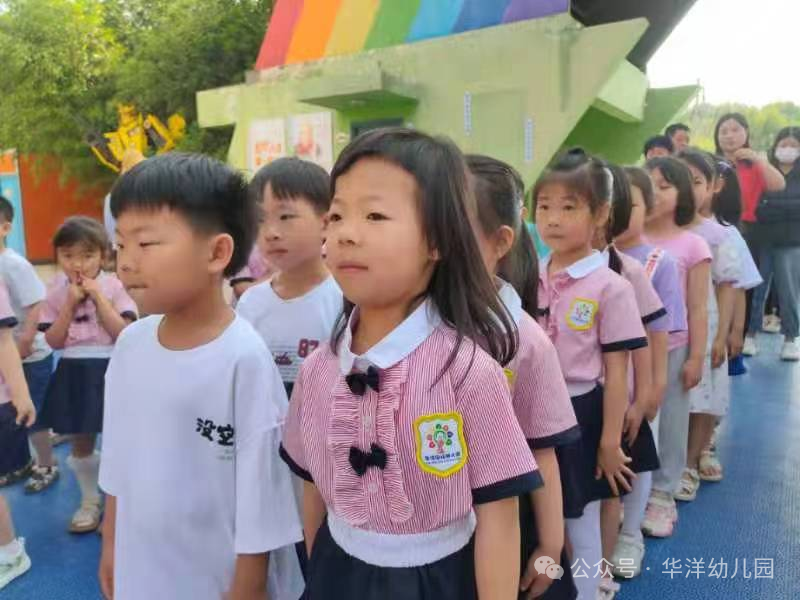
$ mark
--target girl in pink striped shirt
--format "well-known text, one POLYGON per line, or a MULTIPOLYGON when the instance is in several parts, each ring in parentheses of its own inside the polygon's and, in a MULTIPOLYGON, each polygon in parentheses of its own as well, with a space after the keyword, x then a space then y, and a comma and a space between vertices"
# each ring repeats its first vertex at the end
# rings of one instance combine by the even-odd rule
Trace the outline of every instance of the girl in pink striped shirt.
POLYGON ((308 600, 437 598, 443 600, 507 600, 518 595, 520 538, 517 497, 540 487, 542 480, 515 415, 505 374, 500 366, 512 360, 517 350, 516 328, 483 266, 471 226, 466 164, 453 143, 405 129, 383 129, 364 134, 344 149, 332 171, 333 197, 327 234, 327 261, 348 302, 330 345, 323 345, 303 363, 290 403, 281 455, 293 471, 304 480, 303 517, 309 557, 306 592, 308 600), (474 340, 485 340, 487 353, 474 340))
POLYGON ((555 448, 578 442, 580 433, 555 349, 547 336, 531 315, 536 311, 538 278, 535 248, 523 220, 524 185, 518 173, 509 165, 488 157, 472 155, 466 158, 474 181, 480 227, 476 227, 476 234, 487 271, 503 279, 496 279, 501 299, 509 310, 519 330, 519 349, 516 357, 507 367, 506 372, 511 386, 515 413, 544 479, 545 486, 520 499, 520 518, 522 538, 522 578, 519 597, 523 600, 531 595, 546 600, 573 600, 577 595, 564 545, 564 526, 561 488, 562 484, 555 448), (561 579, 553 579, 549 571, 539 568, 542 560, 559 565, 565 571, 561 579))

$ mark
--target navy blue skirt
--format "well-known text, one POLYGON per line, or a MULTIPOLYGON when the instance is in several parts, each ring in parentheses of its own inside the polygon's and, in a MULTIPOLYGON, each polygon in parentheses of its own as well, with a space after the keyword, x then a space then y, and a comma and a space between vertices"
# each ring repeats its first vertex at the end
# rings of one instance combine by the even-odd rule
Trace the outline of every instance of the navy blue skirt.
POLYGON ((0 475, 5 475, 21 469, 29 465, 31 458, 28 441, 28 430, 23 426, 17 426, 16 421, 17 412, 11 403, 2 403, 0 407, 0 475))
MULTIPOLYGON (((524 574, 528 561, 539 545, 539 540, 535 514, 531 505, 530 496, 519 496, 520 531, 521 535, 521 564, 520 575, 524 574)), ((574 584, 569 558, 564 547, 561 553, 559 563, 565 572, 560 579, 554 580, 545 593, 537 598, 544 600, 575 600, 577 596, 577 590, 574 584)), ((527 596, 527 592, 519 592, 519 600, 524 600, 527 596)), ((556 559, 560 557, 550 557, 556 559)))
POLYGON ((109 358, 61 358, 48 386, 44 409, 41 418, 41 426, 51 428, 57 433, 66 434, 96 434, 102 432, 105 375, 109 358))
POLYGON ((400 568, 390 568, 371 565, 347 554, 332 538, 326 521, 318 531, 308 565, 307 584, 303 600, 478 600, 474 571, 474 538, 464 548, 434 563, 418 567, 400 568))
MULTIPOLYGON (((584 507, 590 502, 615 497, 605 477, 595 479, 598 449, 602 435, 603 423, 603 387, 597 386, 591 392, 571 398, 572 403, 581 432, 581 438, 579 442, 565 446, 556 449, 562 480, 565 518, 577 518, 582 516, 584 507)), ((659 466, 658 456, 649 423, 644 419, 637 439, 631 447, 623 438, 621 445, 623 452, 632 458, 629 468, 635 473, 657 470, 659 466)))

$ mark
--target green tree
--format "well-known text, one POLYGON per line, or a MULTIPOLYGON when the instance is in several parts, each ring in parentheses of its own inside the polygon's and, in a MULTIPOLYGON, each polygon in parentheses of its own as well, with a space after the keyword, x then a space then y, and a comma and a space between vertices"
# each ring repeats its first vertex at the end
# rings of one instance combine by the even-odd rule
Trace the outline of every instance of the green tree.
POLYGON ((113 173, 98 164, 84 140, 88 131, 111 131, 117 126, 117 103, 129 102, 164 119, 173 112, 182 112, 189 125, 181 148, 223 156, 232 131, 200 130, 196 124, 195 92, 240 82, 256 59, 273 0, 0 0, 0 90, 0 148, 15 148, 24 153, 57 155, 64 163, 65 173, 92 182, 113 178, 113 173))

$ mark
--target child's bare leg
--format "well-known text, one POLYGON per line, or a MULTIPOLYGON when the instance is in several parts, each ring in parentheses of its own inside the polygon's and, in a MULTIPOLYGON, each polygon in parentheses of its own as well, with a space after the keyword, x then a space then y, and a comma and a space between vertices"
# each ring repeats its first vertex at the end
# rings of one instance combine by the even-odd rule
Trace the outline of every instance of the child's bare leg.
POLYGON ((72 436, 72 457, 80 459, 93 455, 96 442, 96 434, 76 434, 72 436))
POLYGON ((601 528, 603 557, 606 561, 610 561, 614 551, 619 535, 619 530, 621 519, 621 502, 619 498, 611 498, 602 500, 601 511, 601 528))
POLYGON ((3 496, 0 496, 0 547, 5 546, 13 542, 16 538, 14 530, 13 523, 7 502, 3 496))
POLYGON ((688 444, 687 467, 691 469, 698 469, 701 455, 710 443, 716 421, 715 415, 701 414, 692 414, 690 417, 690 423, 688 444))
POLYGON ((43 430, 31 434, 29 438, 36 454, 37 465, 41 467, 50 467, 55 466, 55 461, 52 444, 49 431, 43 430))

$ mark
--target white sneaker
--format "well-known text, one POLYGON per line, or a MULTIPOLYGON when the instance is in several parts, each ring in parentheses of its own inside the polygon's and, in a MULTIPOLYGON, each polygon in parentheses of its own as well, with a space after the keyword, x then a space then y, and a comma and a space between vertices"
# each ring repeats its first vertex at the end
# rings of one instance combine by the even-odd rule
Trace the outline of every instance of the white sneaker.
POLYGON ((20 546, 20 551, 17 557, 10 559, 4 557, 0 557, 0 590, 17 578, 26 573, 31 568, 31 561, 25 550, 24 544, 25 540, 19 537, 18 542, 20 546))
POLYGON ((758 352, 758 348, 757 343, 755 338, 750 336, 746 336, 743 344, 742 355, 750 357, 755 356, 758 352))
POLYGON ((780 357, 784 361, 789 361, 793 362, 800 361, 800 348, 795 341, 786 341, 783 346, 780 357))
POLYGON ((631 579, 638 576, 641 572, 643 559, 645 554, 645 547, 642 539, 627 534, 621 533, 619 537, 610 562, 613 564, 612 572, 617 577, 627 579, 631 579))
POLYGON ((762 325, 762 330, 767 333, 774 334, 780 333, 781 329, 781 319, 776 315, 768 315, 764 317, 762 325))

